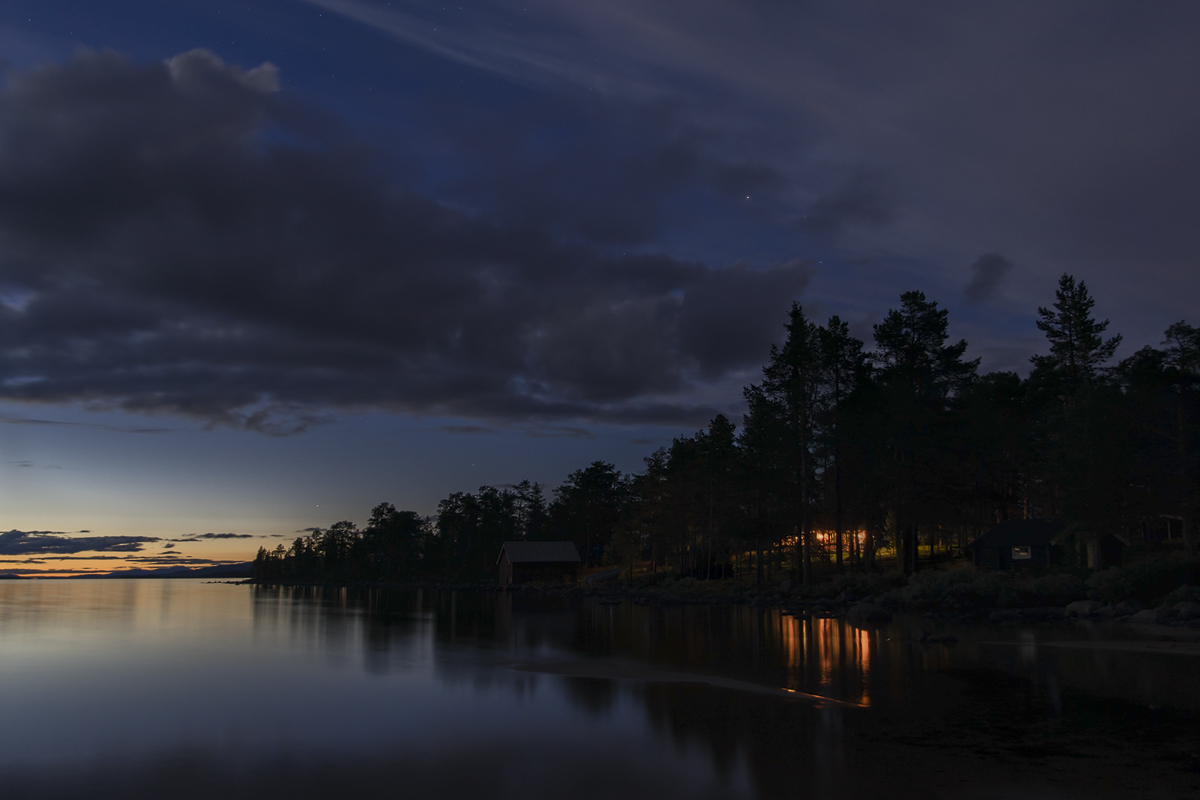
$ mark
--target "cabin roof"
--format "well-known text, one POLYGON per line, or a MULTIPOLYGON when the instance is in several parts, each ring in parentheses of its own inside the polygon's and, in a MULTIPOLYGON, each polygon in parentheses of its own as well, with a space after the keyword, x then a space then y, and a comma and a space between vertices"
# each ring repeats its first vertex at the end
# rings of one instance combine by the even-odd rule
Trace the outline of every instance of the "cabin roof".
POLYGON ((511 541, 503 543, 497 564, 507 551, 509 563, 577 563, 581 561, 578 551, 572 541, 515 542, 511 541))
POLYGON ((968 546, 975 548, 1007 548, 1017 546, 1044 546, 1052 544, 1065 527, 1062 522, 1039 519, 1011 520, 1000 523, 979 537, 968 546))

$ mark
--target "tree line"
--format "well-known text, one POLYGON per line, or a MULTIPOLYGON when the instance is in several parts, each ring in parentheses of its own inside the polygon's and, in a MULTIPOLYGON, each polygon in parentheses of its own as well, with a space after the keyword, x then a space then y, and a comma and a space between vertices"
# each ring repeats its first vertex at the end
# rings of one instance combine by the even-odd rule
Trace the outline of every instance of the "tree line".
POLYGON ((1148 346, 1112 365, 1121 336, 1106 337, 1108 321, 1097 321, 1086 284, 1063 274, 1051 308, 1039 308, 1037 324, 1049 343, 1049 353, 1034 357, 1028 378, 1012 372, 978 373, 978 360, 966 360, 966 341, 949 342, 947 312, 919 291, 908 292, 874 329, 872 351, 836 316, 819 325, 793 303, 783 344, 772 347, 760 381, 744 388, 746 409, 740 430, 722 414, 692 436, 682 436, 645 458, 643 471, 625 475, 603 460, 571 473, 548 501, 536 482, 452 494, 440 502, 434 520, 381 503, 363 530, 344 520, 272 551, 259 549, 254 572, 259 579, 482 580, 493 578, 500 545, 511 540, 572 540, 587 565, 649 563, 650 569, 699 578, 766 577, 786 569, 807 586, 815 570, 875 570, 881 551, 907 574, 929 560, 961 554, 968 542, 1001 520, 1029 518, 1060 519, 1067 523, 1066 560, 1076 567, 1085 541, 1109 534, 1154 540, 1173 519, 1188 556, 1194 558, 1200 416, 1200 330, 1182 321, 1169 325, 1159 348, 1148 346))

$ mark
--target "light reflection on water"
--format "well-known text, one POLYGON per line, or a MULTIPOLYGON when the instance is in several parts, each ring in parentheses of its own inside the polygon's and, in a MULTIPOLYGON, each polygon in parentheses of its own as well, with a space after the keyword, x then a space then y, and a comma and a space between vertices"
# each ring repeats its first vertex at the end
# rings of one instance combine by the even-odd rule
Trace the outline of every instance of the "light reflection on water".
POLYGON ((954 670, 994 668, 1025 677, 1047 696, 1070 684, 1143 702, 1195 701, 1178 683, 1190 680, 1192 659, 1044 647, 1047 638, 1088 636, 1076 630, 957 628, 957 646, 925 646, 916 641, 933 623, 905 618, 886 626, 856 627, 838 619, 804 619, 747 607, 609 605, 552 596, 245 586, 179 581, 13 581, 0 583, 0 774, 6 797, 94 796, 98 786, 122 786, 121 796, 158 796, 162 781, 187 779, 198 788, 221 783, 224 796, 316 796, 352 785, 363 793, 402 783, 410 796, 520 796, 787 797, 803 786, 808 796, 872 796, 871 755, 846 746, 847 730, 880 714, 919 714, 946 704, 954 670), (758 687, 818 695, 869 707, 860 711, 744 690, 758 687), (529 664, 559 668, 563 675, 512 669, 529 664), (263 763, 290 764, 289 770, 262 771, 263 763))

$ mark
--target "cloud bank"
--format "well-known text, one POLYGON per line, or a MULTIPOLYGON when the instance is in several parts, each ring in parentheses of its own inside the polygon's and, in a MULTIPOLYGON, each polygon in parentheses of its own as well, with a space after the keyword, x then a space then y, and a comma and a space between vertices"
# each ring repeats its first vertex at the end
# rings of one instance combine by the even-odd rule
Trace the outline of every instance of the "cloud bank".
MULTIPOLYGON (((802 293, 812 273, 806 261, 790 260, 768 269, 717 269, 626 245, 649 240, 653 205, 615 214, 607 202, 555 217, 516 197, 469 210, 436 201, 407 181, 395 158, 346 137, 336 122, 280 91, 277 72, 269 63, 248 71, 225 64, 207 51, 192 51, 164 63, 138 64, 111 52, 81 52, 71 62, 10 74, 0 96, 0 355, 0 399, 82 404, 155 414, 174 414, 275 434, 293 433, 326 419, 330 410, 372 408, 507 421, 580 419, 626 422, 694 422, 711 412, 687 400, 696 385, 761 362, 791 299, 802 293)), ((621 189, 681 180, 717 180, 718 169, 682 143, 666 141, 651 161, 629 166, 621 189)))

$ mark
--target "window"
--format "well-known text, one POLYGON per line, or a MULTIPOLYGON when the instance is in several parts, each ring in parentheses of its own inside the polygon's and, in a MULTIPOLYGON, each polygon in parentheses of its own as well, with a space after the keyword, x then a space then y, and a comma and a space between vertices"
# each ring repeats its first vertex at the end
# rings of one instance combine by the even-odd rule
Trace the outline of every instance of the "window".
POLYGON ((1030 546, 1012 547, 1012 560, 1030 560, 1032 557, 1030 546))

